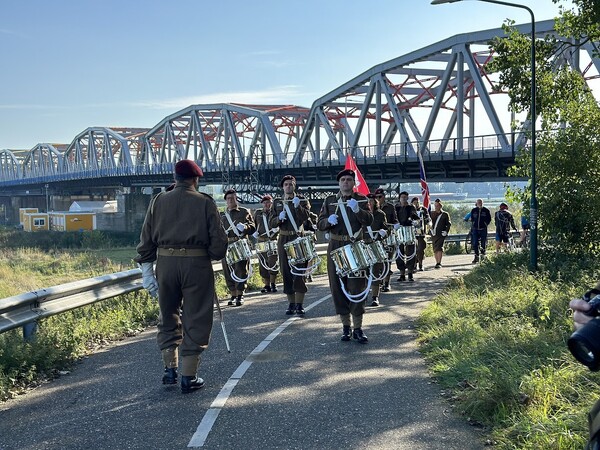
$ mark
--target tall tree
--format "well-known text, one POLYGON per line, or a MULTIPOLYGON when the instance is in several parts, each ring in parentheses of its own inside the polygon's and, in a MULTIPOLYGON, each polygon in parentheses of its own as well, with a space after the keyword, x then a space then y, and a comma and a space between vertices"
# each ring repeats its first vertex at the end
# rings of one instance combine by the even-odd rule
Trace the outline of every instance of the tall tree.
MULTIPOLYGON (((600 109, 579 68, 566 64, 570 54, 586 43, 596 43, 600 38, 600 3, 596 0, 574 0, 571 8, 561 5, 555 28, 560 35, 572 39, 560 41, 551 36, 536 40, 536 108, 541 127, 537 135, 536 163, 537 193, 539 204, 539 234, 542 245, 552 249, 554 254, 559 255, 567 253, 600 255, 600 220, 596 217, 600 208, 599 182, 600 178, 600 109)), ((508 38, 495 38, 490 45, 497 55, 487 70, 500 73, 497 89, 509 90, 510 108, 516 112, 529 112, 531 101, 531 42, 529 37, 518 32, 511 21, 504 25, 508 38)), ((510 173, 520 176, 530 176, 531 158, 529 148, 522 148, 510 173)), ((531 192, 527 189, 510 191, 509 195, 527 205, 531 192)), ((565 3, 561 0, 552 0, 556 3, 565 3)))

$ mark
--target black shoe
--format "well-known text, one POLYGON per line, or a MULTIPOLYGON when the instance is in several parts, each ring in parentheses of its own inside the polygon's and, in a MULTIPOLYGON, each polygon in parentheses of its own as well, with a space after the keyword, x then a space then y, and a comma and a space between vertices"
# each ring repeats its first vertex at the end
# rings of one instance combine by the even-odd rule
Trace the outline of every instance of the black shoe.
POLYGON ((277 292, 277 288, 275 283, 271 283, 271 288, 270 292, 276 293, 277 292))
POLYGON ((232 295, 230 299, 227 304, 229 306, 233 306, 236 299, 236 297, 232 295))
POLYGON ((373 296, 372 299, 371 307, 372 306, 374 307, 379 306, 379 301, 377 296, 373 296))
POLYGON ((384 284, 381 289, 381 292, 388 292, 390 291, 390 287, 389 284, 384 284))
POLYGON ((303 304, 299 303, 297 304, 296 305, 296 311, 295 309, 296 314, 300 315, 304 315, 305 313, 305 311, 303 307, 303 304))
POLYGON ((473 259, 472 264, 475 264, 479 262, 479 256, 475 256, 474 261, 473 259))
POLYGON ((355 328, 352 334, 353 339, 357 340, 359 343, 364 344, 368 343, 368 339, 366 335, 364 333, 361 328, 355 328))
POLYGON ((442 267, 441 263, 437 263, 434 268, 436 269, 440 269, 442 267))
POLYGON ((244 303, 244 299, 243 295, 238 295, 236 301, 236 306, 242 306, 244 303))
POLYGON ((306 277, 306 281, 309 282, 313 282, 313 279, 312 275, 310 275, 306 277))
POLYGON ((410 282, 414 282, 413 274, 411 273, 409 274, 408 275, 408 281, 410 282))
POLYGON ((197 389, 199 389, 203 387, 205 383, 203 379, 196 376, 181 376, 181 390, 184 394, 192 392, 197 389))
POLYGON ((291 315, 295 313, 296 308, 296 304, 294 303, 290 303, 287 310, 286 310, 285 314, 287 315, 291 315))
POLYGON ((403 273, 397 280, 397 281, 402 282, 406 280, 405 276, 403 273))
POLYGON ((173 384, 177 384, 177 369, 175 368, 166 368, 165 366, 164 374, 162 379, 162 383, 171 385, 173 384))
POLYGON ((350 341, 351 337, 351 330, 350 326, 345 326, 344 324, 343 328, 343 332, 341 337, 341 341, 350 341))
POLYGON ((418 271, 419 270, 420 271, 424 271, 422 264, 420 264, 419 267, 418 271))
POLYGON ((264 293, 271 292, 271 287, 270 285, 266 285, 261 289, 261 293, 264 293))

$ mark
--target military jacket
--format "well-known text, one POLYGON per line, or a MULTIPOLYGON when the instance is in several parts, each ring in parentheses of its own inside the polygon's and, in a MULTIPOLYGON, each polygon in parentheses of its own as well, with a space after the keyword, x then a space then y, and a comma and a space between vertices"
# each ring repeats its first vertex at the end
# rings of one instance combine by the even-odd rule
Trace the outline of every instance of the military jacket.
POLYGON ((412 220, 419 220, 419 216, 417 214, 416 208, 412 204, 408 204, 404 206, 398 205, 395 207, 399 225, 408 226, 412 225, 412 220))
POLYGON ((302 225, 309 218, 310 208, 310 204, 309 200, 302 196, 298 195, 301 201, 299 206, 297 208, 293 205, 292 200, 294 196, 287 198, 276 198, 273 203, 272 209, 272 213, 270 217, 270 225, 272 228, 279 227, 280 231, 284 231, 286 233, 295 232, 293 224, 289 217, 287 217, 287 210, 286 213, 286 220, 282 221, 279 220, 279 216, 283 210, 285 212, 284 204, 287 204, 289 210, 293 217, 294 221, 300 232, 303 230, 302 225))
POLYGON ((385 213, 386 217, 386 222, 389 224, 393 224, 398 223, 398 219, 396 211, 396 209, 393 204, 388 202, 384 202, 380 207, 381 210, 385 213))
MULTIPOLYGON (((228 210, 234 226, 240 223, 244 225, 245 229, 242 231, 237 230, 241 236, 238 237, 243 237, 252 234, 257 229, 250 211, 246 208, 238 206, 236 209, 228 210)), ((224 229, 227 230, 227 237, 229 241, 237 239, 238 235, 234 229, 233 231, 224 211, 221 215, 221 222, 224 229)))
POLYGON ((373 216, 368 207, 367 199, 365 196, 355 192, 348 196, 342 196, 341 192, 337 194, 327 197, 321 209, 318 220, 318 229, 322 231, 327 231, 340 236, 348 236, 348 232, 341 212, 337 203, 341 199, 346 203, 351 197, 359 201, 359 213, 354 213, 347 205, 341 206, 346 209, 350 227, 354 238, 356 240, 362 239, 362 232, 363 226, 371 225, 373 221, 373 216), (331 225, 328 221, 329 216, 333 214, 338 215, 338 221, 337 225, 331 225))
POLYGON ((265 212, 262 208, 255 211, 254 216, 254 222, 256 227, 256 231, 258 231, 260 240, 273 240, 277 238, 277 231, 273 232, 272 230, 273 228, 269 225, 272 214, 272 209, 267 212, 265 212), (265 228, 265 222, 267 226, 265 228))

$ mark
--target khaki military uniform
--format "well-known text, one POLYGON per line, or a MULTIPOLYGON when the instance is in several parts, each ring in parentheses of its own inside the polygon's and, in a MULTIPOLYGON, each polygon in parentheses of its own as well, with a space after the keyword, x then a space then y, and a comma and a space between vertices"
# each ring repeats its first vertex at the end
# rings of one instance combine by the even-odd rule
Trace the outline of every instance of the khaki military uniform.
POLYGON ((211 261, 223 258, 227 247, 227 239, 221 224, 217 207, 213 199, 207 195, 198 192, 191 186, 177 184, 172 191, 162 193, 153 199, 147 212, 141 233, 135 261, 142 263, 157 261, 156 268, 156 276, 159 287, 158 300, 160 310, 157 339, 159 348, 163 351, 179 347, 182 357, 198 357, 208 344, 213 324, 213 307, 216 296, 213 271, 211 261))
MULTIPOLYGON (((302 224, 309 218, 310 206, 310 202, 302 196, 298 196, 301 200, 300 204, 297 209, 291 201, 294 195, 286 199, 280 198, 275 199, 273 203, 270 225, 272 227, 279 227, 278 248, 278 253, 280 268, 283 280, 284 292, 288 297, 289 303, 303 304, 304 296, 307 290, 304 276, 292 275, 284 245, 303 235, 303 229, 302 224), (284 210, 284 199, 288 206, 296 224, 299 229, 299 233, 295 230, 289 217, 282 221, 279 220, 279 215, 284 210)), ((299 267, 306 268, 308 264, 300 264, 299 267)))
MULTIPOLYGON (((354 328, 362 328, 362 316, 365 310, 365 302, 356 303, 349 300, 342 290, 335 266, 331 257, 332 251, 351 243, 343 218, 342 214, 338 209, 337 203, 340 198, 346 203, 351 197, 359 201, 359 213, 354 213, 349 207, 345 206, 351 229, 354 235, 354 240, 361 240, 363 236, 363 226, 371 225, 373 221, 373 216, 368 208, 366 197, 358 193, 354 193, 350 196, 344 196, 340 194, 327 197, 321 209, 318 220, 318 229, 331 234, 327 252, 327 271, 336 313, 340 315, 343 325, 350 325, 350 313, 354 321, 354 328), (335 213, 338 217, 338 225, 331 225, 328 221, 328 217, 335 213)), ((346 291, 353 295, 358 294, 366 289, 368 279, 364 278, 343 277, 342 281, 345 285, 346 291)))
MULTIPOLYGON (((269 224, 272 208, 268 213, 261 209, 255 211, 254 218, 255 226, 259 234, 257 242, 277 241, 278 232, 273 232, 269 224)), ((275 283, 279 270, 269 270, 259 263, 259 272, 265 286, 275 283)), ((262 252, 259 256, 268 267, 276 268, 278 260, 278 256, 277 253, 268 254, 262 252)))
MULTIPOLYGON (((365 242, 380 241, 384 238, 379 234, 379 230, 384 230, 388 233, 390 232, 390 228, 386 220, 386 214, 379 208, 377 208, 372 211, 373 221, 370 227, 372 233, 372 237, 367 226, 363 230, 365 242)), ((373 297, 377 297, 379 295, 380 287, 384 280, 372 280, 372 286, 371 293, 373 297)), ((377 277, 381 276, 383 269, 383 263, 376 263, 373 267, 373 275, 377 277)))
POLYGON ((427 246, 425 238, 427 234, 428 225, 430 221, 430 217, 427 208, 420 206, 417 211, 417 214, 420 218, 420 224, 417 230, 416 238, 417 238, 416 258, 416 262, 419 266, 419 268, 422 268, 423 263, 425 255, 425 251, 427 246))
MULTIPOLYGON (((398 223, 398 220, 395 206, 391 203, 385 201, 379 208, 385 213, 386 219, 386 224, 391 225, 398 223)), ((383 282, 384 285, 389 287, 390 277, 391 279, 392 272, 391 267, 388 274, 385 278, 383 282)), ((389 252, 390 259, 393 258, 396 252, 395 248, 389 252)))
MULTIPOLYGON (((234 227, 241 222, 245 227, 244 231, 229 229, 231 226, 227 218, 225 212, 221 213, 221 222, 224 229, 227 230, 227 239, 229 244, 233 243, 255 232, 255 224, 251 214, 247 208, 237 207, 236 209, 228 210, 234 227)), ((233 280, 229 266, 225 257, 222 261, 223 271, 227 287, 232 296, 236 296, 243 295, 247 284, 246 282, 237 282, 233 280)), ((233 267, 236 277, 244 279, 248 276, 249 264, 249 260, 243 260, 234 264, 233 267)))
POLYGON ((448 213, 442 209, 439 213, 435 211, 431 211, 431 218, 433 225, 431 230, 433 251, 443 251, 443 245, 446 237, 442 235, 442 231, 448 233, 450 229, 451 225, 450 217, 448 213))

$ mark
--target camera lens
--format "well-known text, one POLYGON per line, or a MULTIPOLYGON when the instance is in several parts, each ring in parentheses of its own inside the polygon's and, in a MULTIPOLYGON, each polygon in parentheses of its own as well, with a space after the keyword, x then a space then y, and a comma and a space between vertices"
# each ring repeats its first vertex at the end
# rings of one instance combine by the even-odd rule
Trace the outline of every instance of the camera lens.
POLYGON ((568 348, 576 359, 593 371, 600 371, 600 318, 595 318, 587 323, 584 327, 578 330, 572 334, 568 341, 568 348))

